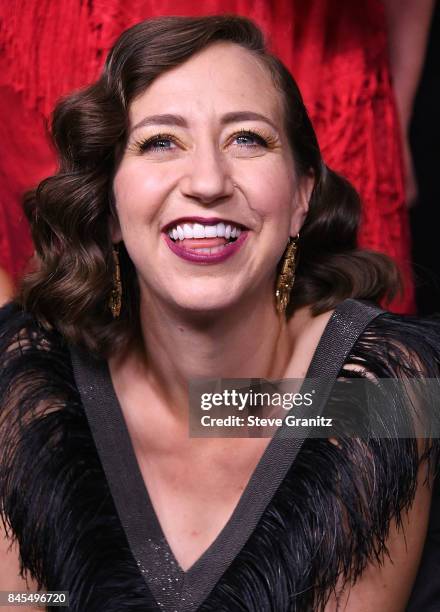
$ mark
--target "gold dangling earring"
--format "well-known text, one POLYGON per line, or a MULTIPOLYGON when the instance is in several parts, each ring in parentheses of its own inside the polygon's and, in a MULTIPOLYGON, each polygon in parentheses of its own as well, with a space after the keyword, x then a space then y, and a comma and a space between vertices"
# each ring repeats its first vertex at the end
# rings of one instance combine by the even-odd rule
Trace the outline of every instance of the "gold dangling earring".
POLYGON ((118 318, 120 314, 122 306, 122 287, 120 271, 119 251, 117 246, 113 246, 113 261, 114 265, 113 274, 113 286, 111 295, 109 301, 109 305, 112 315, 114 319, 118 318))
POLYGON ((275 295, 276 299, 277 310, 280 314, 284 314, 290 299, 290 293, 294 283, 296 262, 295 261, 299 236, 299 234, 294 238, 289 238, 289 242, 284 255, 282 267, 280 274, 278 275, 275 295))

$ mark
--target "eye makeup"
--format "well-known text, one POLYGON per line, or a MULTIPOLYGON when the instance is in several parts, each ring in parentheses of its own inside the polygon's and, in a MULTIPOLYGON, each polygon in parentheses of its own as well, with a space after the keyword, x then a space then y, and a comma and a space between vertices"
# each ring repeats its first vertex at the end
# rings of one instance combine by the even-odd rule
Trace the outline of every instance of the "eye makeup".
MULTIPOLYGON (((132 142, 128 148, 133 152, 137 154, 152 153, 161 155, 173 151, 177 147, 184 147, 183 143, 174 134, 166 133, 158 133, 151 136, 139 138, 132 142)), ((247 129, 243 128, 231 134, 226 140, 226 147, 234 146, 235 141, 241 141, 235 143, 236 146, 243 150, 247 149, 254 150, 261 147, 268 149, 274 148, 278 144, 278 139, 269 133, 256 128, 247 129)))
POLYGON ((259 130, 254 128, 250 129, 244 129, 244 128, 232 134, 228 142, 230 142, 236 139, 252 139, 256 141, 256 144, 237 144, 241 147, 249 147, 254 148, 260 146, 267 148, 272 148, 278 140, 271 135, 259 130))
POLYGON ((159 153, 172 150, 172 147, 166 146, 169 143, 179 146, 183 146, 181 144, 174 135, 166 133, 159 133, 149 137, 144 137, 137 139, 130 145, 129 149, 136 153, 155 152, 159 153))

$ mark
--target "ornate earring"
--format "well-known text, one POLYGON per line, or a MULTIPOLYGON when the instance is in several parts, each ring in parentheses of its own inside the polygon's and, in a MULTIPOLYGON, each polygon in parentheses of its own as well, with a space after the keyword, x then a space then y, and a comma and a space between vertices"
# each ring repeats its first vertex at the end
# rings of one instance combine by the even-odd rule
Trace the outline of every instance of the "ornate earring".
POLYGON ((113 286, 111 295, 109 301, 109 305, 112 315, 114 319, 118 318, 120 314, 122 306, 122 286, 120 272, 119 252, 118 247, 113 246, 113 261, 114 265, 113 272, 113 286))
POLYGON ((277 310, 280 314, 284 314, 290 299, 290 293, 294 283, 296 262, 295 261, 296 254, 299 236, 299 234, 294 238, 289 238, 289 242, 284 255, 282 267, 280 274, 278 275, 275 295, 277 310))

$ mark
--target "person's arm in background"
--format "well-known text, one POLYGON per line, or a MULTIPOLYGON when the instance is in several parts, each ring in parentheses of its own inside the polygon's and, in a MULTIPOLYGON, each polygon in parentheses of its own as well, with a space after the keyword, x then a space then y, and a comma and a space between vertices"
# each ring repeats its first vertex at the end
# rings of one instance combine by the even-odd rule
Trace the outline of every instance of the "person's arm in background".
POLYGON ((14 289, 12 281, 9 276, 4 269, 0 267, 0 307, 7 302, 12 298, 14 289))
POLYGON ((417 197, 417 187, 409 143, 409 129, 414 101, 423 67, 430 25, 434 7, 434 0, 383 0, 387 22, 391 73, 401 127, 406 178, 405 176, 406 200, 409 207, 413 204, 417 197))

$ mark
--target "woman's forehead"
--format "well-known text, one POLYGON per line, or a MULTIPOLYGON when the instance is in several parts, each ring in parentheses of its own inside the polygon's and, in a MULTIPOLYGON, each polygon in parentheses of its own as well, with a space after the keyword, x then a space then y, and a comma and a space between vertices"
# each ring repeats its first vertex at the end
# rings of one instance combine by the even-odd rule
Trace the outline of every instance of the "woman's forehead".
POLYGON ((244 111, 253 111, 267 116, 274 122, 281 122, 282 108, 281 94, 275 86, 268 68, 251 52, 236 44, 223 42, 213 44, 191 57, 187 61, 157 77, 148 88, 135 99, 130 106, 130 123, 134 125, 142 120, 144 116, 150 114, 154 115, 166 113, 192 116, 196 117, 204 115, 216 117, 228 113, 244 111))

